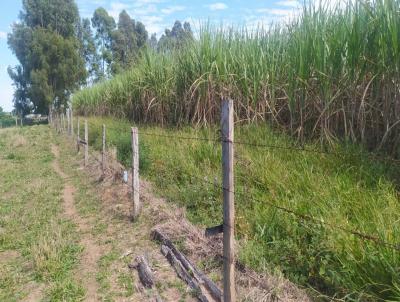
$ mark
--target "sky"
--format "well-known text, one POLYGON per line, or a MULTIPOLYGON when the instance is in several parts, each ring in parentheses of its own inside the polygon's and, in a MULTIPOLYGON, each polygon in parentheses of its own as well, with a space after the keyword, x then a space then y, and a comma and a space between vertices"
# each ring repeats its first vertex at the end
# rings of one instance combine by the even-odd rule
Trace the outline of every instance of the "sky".
MULTIPOLYGON (((174 0, 170 1, 166 0, 76 0, 81 17, 91 17, 96 8, 102 6, 117 20, 120 12, 125 9, 133 19, 140 21, 145 25, 149 34, 156 33, 158 39, 166 28, 171 28, 175 20, 186 21, 190 22, 194 31, 198 28, 200 23, 206 21, 218 24, 254 27, 258 25, 267 25, 273 21, 290 18, 298 9, 300 1, 292 0, 236 0, 224 1, 194 0, 190 1, 174 0)), ((6 111, 12 111, 13 86, 7 72, 7 66, 15 67, 19 63, 7 45, 7 35, 11 29, 11 24, 17 21, 19 13, 22 7, 22 0, 1 0, 0 7, 0 106, 6 111)))

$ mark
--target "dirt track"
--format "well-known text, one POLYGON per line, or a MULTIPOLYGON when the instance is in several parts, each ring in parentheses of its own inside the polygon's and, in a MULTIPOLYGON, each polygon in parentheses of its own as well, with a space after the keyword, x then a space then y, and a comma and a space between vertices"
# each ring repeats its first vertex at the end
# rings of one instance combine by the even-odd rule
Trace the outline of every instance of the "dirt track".
POLYGON ((82 234, 81 240, 81 244, 84 248, 82 257, 79 268, 77 271, 78 277, 83 284, 86 290, 86 296, 85 301, 91 302, 92 301, 99 301, 99 298, 97 294, 98 290, 98 285, 95 277, 96 273, 97 262, 100 258, 104 249, 95 242, 90 233, 90 225, 78 213, 74 201, 74 195, 76 191, 75 187, 68 183, 68 176, 61 169, 58 162, 59 154, 58 146, 52 145, 51 150, 55 157, 55 159, 52 164, 53 168, 61 178, 65 181, 63 193, 64 207, 65 215, 77 225, 80 233, 82 234))

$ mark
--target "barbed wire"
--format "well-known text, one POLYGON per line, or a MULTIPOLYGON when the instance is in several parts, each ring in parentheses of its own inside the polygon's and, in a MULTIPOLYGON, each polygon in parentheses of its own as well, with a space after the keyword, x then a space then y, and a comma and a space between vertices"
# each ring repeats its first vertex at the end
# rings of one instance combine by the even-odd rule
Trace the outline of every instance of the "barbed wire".
MULTIPOLYGON (((387 242, 381 239, 376 235, 368 234, 355 229, 350 229, 346 227, 338 225, 333 224, 314 217, 308 214, 301 213, 276 204, 265 199, 262 200, 246 195, 245 198, 254 202, 258 202, 269 206, 276 209, 293 215, 298 218, 302 220, 313 222, 315 224, 326 226, 330 228, 339 230, 352 235, 356 236, 361 239, 366 240, 387 246, 399 251, 400 251, 400 244, 398 244, 387 242)), ((232 193, 236 196, 247 194, 244 192, 239 192, 238 190, 232 191, 223 187, 222 184, 220 186, 206 179, 193 175, 190 176, 203 182, 213 186, 218 187, 223 191, 228 191, 226 192, 232 193)), ((242 233, 242 235, 246 236, 249 234, 242 233)))
MULTIPOLYGON (((255 143, 243 141, 236 141, 231 141, 231 143, 235 145, 240 145, 252 147, 257 148, 270 149, 285 150, 319 154, 324 155, 339 157, 350 157, 354 158, 355 157, 362 158, 362 155, 350 154, 343 152, 339 152, 319 150, 306 148, 302 147, 288 146, 269 144, 255 143)), ((138 134, 141 135, 155 137, 172 138, 178 140, 190 140, 217 143, 225 142, 221 137, 217 139, 207 138, 203 138, 195 136, 187 136, 173 135, 153 133, 145 131, 138 131, 138 134)), ((400 165, 400 159, 379 156, 374 154, 365 154, 366 157, 369 158, 385 162, 393 162, 400 165)), ((115 131, 121 131, 121 127, 113 127, 105 124, 106 128, 115 131)), ((94 123, 88 120, 88 124, 96 127, 103 126, 94 123)), ((130 128, 128 125, 126 131, 130 128)))
MULTIPOLYGON (((400 252, 400 244, 396 244, 387 242, 375 235, 365 233, 355 229, 350 229, 341 225, 337 225, 321 220, 323 219, 316 218, 308 214, 306 214, 278 205, 271 201, 258 199, 254 197, 245 196, 245 197, 254 202, 265 204, 271 207, 286 213, 294 215, 297 218, 301 220, 307 221, 341 231, 355 236, 363 240, 369 241, 389 247, 390 247, 400 252)), ((139 134, 161 137, 189 140, 196 140, 205 141, 220 142, 220 140, 215 140, 204 138, 169 135, 157 134, 140 131, 139 134)), ((208 179, 204 177, 203 178, 196 175, 187 175, 191 178, 194 178, 213 186, 219 188, 223 191, 226 191, 237 196, 245 194, 244 192, 232 191, 226 188, 220 183, 208 181, 208 179)), ((286 147, 248 143, 239 141, 233 143, 261 147, 273 147, 286 148, 286 147)), ((297 149, 304 151, 310 151, 306 149, 297 149)), ((95 160, 101 163, 98 159, 94 156, 95 160)), ((334 154, 332 153, 326 153, 320 152, 324 154, 334 154)), ((234 227, 225 225, 227 227, 234 227)), ((310 152, 314 152, 314 149, 310 152)), ((243 233, 242 235, 247 235, 243 233)))

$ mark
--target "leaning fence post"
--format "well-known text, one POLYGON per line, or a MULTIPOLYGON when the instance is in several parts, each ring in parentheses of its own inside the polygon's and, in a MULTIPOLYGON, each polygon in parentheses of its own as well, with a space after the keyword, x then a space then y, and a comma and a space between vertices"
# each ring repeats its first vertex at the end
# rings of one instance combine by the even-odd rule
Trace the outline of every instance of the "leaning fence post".
POLYGON ((80 142, 81 144, 80 139, 80 123, 79 118, 78 116, 77 123, 77 152, 80 152, 80 142))
POLYGON ((234 153, 233 143, 234 135, 234 116, 233 101, 230 99, 223 99, 222 105, 221 120, 222 144, 222 160, 223 182, 223 266, 223 274, 224 302, 231 302, 236 301, 235 280, 235 270, 234 245, 235 241, 234 234, 234 218, 235 214, 234 203, 234 173, 233 169, 234 153))
POLYGON ((84 163, 86 167, 88 163, 88 146, 89 148, 88 143, 88 124, 86 119, 85 122, 85 146, 84 163))
POLYGON ((139 154, 138 135, 138 131, 137 127, 133 127, 131 128, 132 146, 132 183, 133 205, 133 213, 132 218, 135 219, 139 214, 140 209, 139 188, 139 154))
POLYGON ((102 133, 102 172, 104 176, 105 170, 105 166, 106 154, 106 127, 103 123, 102 130, 103 130, 102 133))

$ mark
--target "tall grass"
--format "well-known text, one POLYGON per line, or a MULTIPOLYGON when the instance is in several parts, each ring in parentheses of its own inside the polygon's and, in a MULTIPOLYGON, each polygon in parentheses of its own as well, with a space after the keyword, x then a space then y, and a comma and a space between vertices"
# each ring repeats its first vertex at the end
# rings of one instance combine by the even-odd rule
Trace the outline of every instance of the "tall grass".
MULTIPOLYGON (((400 242, 400 228, 399 219, 400 207, 396 185, 400 177, 399 167, 386 162, 375 161, 357 145, 335 145, 338 156, 281 149, 260 149, 244 145, 235 145, 235 182, 236 234, 239 241, 238 256, 243 263, 262 272, 278 271, 297 283, 311 287, 330 296, 350 301, 400 301, 400 252, 392 247, 365 240, 336 228, 329 228, 327 224, 354 230, 373 235, 386 242, 396 244, 400 242), (316 224, 270 207, 269 202, 321 220, 326 224, 316 224)), ((187 209, 189 220, 204 227, 221 224, 222 215, 222 189, 216 184, 221 184, 221 145, 210 141, 181 141, 164 136, 196 137, 213 140, 219 136, 218 128, 211 127, 198 129, 191 127, 176 129, 139 125, 140 140, 141 176, 152 181, 161 195, 187 209), (143 133, 152 133, 159 136, 148 136, 143 133)), ((91 117, 89 121, 89 145, 101 150, 102 123, 107 126, 107 146, 117 146, 118 159, 126 165, 130 164, 130 124, 127 120, 91 117)), ((295 142, 285 135, 276 133, 266 126, 243 125, 235 128, 236 140, 264 144, 292 146, 295 142)), ((307 143, 306 149, 318 149, 318 143, 307 143)))
POLYGON ((215 28, 207 24, 200 29, 199 38, 182 50, 163 53, 156 53, 150 50, 144 52, 141 59, 127 72, 116 77, 112 80, 78 92, 73 98, 74 105, 82 114, 97 114, 124 117, 140 122, 151 122, 161 124, 189 124, 201 125, 219 122, 220 96, 230 96, 235 102, 237 119, 244 122, 268 121, 274 126, 285 129, 300 139, 315 138, 330 142, 338 138, 360 142, 372 149, 384 149, 392 155, 399 156, 400 132, 400 0, 379 0, 371 1, 350 0, 339 6, 306 4, 298 17, 290 22, 272 25, 267 29, 260 28, 256 30, 215 28))

